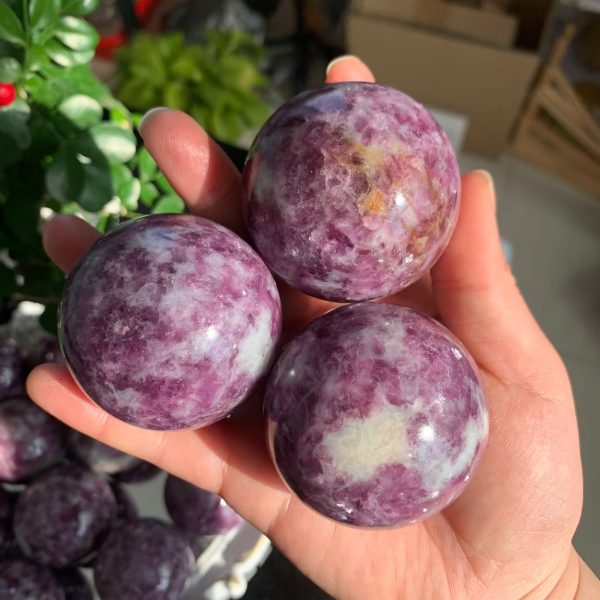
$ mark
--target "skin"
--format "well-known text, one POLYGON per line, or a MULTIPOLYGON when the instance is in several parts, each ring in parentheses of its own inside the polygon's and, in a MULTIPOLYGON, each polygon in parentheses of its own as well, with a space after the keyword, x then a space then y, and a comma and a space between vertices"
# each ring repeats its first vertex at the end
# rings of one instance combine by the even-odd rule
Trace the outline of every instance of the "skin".
MULTIPOLYGON (((419 598, 424 599, 491 598, 495 599, 600 598, 600 582, 576 554, 571 542, 582 508, 582 477, 575 407, 568 375, 561 359, 535 321, 519 291, 502 253, 495 214, 495 195, 490 175, 477 171, 463 176, 461 212, 457 228, 446 252, 425 279, 387 301, 419 308, 441 319, 466 345, 481 369, 490 415, 490 438, 482 461, 466 492, 444 512, 412 527, 369 532, 337 524, 308 509, 284 487, 273 468, 265 442, 265 425, 258 398, 246 402, 230 419, 197 431, 158 432, 139 429, 116 420, 83 397, 64 365, 39 366, 28 378, 28 391, 38 404, 69 425, 108 444, 152 462, 179 477, 222 495, 230 506, 265 533, 308 576, 335 597, 346 600, 419 598)), ((243 234, 239 205, 239 174, 221 151, 191 118, 174 110, 151 111, 140 128, 147 148, 193 212, 214 219, 243 234)), ((60 216, 47 225, 44 237, 48 255, 67 273, 99 234, 76 217, 60 216)), ((287 336, 333 305, 281 287, 287 336)), ((326 81, 374 80, 368 68, 355 57, 346 57, 329 68, 326 81)))

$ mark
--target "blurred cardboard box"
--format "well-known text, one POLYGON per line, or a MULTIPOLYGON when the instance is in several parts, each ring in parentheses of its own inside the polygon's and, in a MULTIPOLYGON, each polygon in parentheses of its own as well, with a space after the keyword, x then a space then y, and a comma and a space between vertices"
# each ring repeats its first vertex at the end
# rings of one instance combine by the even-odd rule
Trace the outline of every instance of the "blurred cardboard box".
POLYGON ((410 24, 441 31, 484 43, 501 47, 509 48, 513 45, 517 30, 518 22, 516 18, 508 14, 453 4, 439 0, 356 0, 354 5, 356 12, 365 15, 395 19, 410 24))
POLYGON ((359 56, 372 68, 378 81, 404 91, 423 103, 465 115, 469 122, 464 145, 466 150, 494 156, 507 148, 511 130, 531 84, 539 62, 537 54, 511 49, 503 49, 408 25, 392 19, 353 13, 348 17, 347 26, 348 47, 350 52, 359 56))

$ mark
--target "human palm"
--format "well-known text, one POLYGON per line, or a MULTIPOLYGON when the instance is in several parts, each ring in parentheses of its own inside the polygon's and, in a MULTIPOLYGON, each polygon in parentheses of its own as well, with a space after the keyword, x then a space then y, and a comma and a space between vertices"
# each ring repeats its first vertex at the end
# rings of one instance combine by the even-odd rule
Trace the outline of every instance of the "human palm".
MULTIPOLYGON (((310 510, 287 490, 274 469, 266 447, 265 424, 258 397, 247 401, 227 420, 196 431, 162 432, 143 430, 117 420, 84 397, 66 368, 54 364, 37 367, 28 380, 29 393, 41 406, 71 426, 110 445, 154 463, 177 476, 222 495, 235 510, 268 535, 301 570, 332 595, 341 599, 515 598, 573 598, 577 592, 581 563, 570 542, 581 513, 582 479, 574 404, 565 366, 532 317, 503 258, 496 223, 493 183, 485 172, 474 172, 463 177, 459 223, 447 251, 425 279, 385 301, 412 306, 440 318, 463 342, 479 365, 490 411, 490 438, 482 460, 465 493, 440 514, 408 527, 375 531, 352 528, 331 521, 310 510)), ((228 159, 193 120, 180 112, 163 109, 149 114, 140 130, 151 154, 194 213, 216 220, 243 234, 239 175, 228 159)), ((48 225, 43 238, 49 255, 67 273, 99 234, 79 219, 62 215, 48 225)), ((282 286, 285 332, 286 337, 334 305, 282 286)), ((355 59, 345 59, 330 69, 327 82, 372 79, 369 69, 355 59)))

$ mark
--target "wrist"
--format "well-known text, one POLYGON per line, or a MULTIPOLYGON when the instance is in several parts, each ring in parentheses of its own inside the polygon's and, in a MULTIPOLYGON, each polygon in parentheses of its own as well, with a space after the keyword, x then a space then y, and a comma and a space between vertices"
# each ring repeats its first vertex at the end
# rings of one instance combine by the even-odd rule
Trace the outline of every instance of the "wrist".
POLYGON ((600 580, 585 562, 573 551, 577 557, 578 565, 578 584, 574 596, 574 600, 592 600, 600 598, 600 580))

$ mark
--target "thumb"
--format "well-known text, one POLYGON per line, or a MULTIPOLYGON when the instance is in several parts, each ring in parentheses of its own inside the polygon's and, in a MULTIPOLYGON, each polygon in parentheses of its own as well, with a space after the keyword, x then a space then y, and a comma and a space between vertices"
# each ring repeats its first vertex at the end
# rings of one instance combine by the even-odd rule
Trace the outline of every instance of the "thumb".
POLYGON ((487 371, 506 380, 527 377, 526 371, 530 369, 532 361, 548 360, 553 350, 527 307, 503 254, 495 213, 495 192, 491 175, 484 171, 476 171, 463 176, 460 214, 456 229, 447 249, 432 270, 432 287, 443 322, 465 343, 478 364, 487 371))

